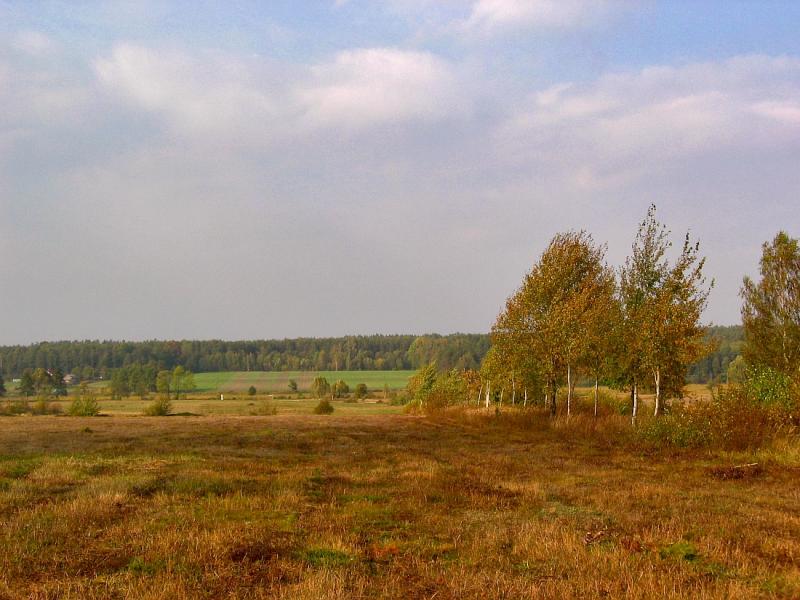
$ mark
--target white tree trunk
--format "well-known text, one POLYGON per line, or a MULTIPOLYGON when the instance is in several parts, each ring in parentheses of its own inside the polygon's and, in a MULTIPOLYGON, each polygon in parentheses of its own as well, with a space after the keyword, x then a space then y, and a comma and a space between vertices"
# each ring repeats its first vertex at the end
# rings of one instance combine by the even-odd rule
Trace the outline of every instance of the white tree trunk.
POLYGON ((487 383, 487 384, 485 400, 485 406, 487 410, 489 408, 490 396, 491 382, 487 383))
POLYGON ((501 392, 499 400, 499 404, 502 408, 503 397, 504 393, 504 388, 501 388, 501 392))
POLYGON ((571 366, 569 363, 567 366, 567 383, 568 387, 567 402, 567 416, 571 415, 572 386, 571 370, 571 366))
POLYGON ((526 407, 527 407, 528 397, 528 393, 527 386, 524 391, 524 402, 523 406, 526 407))
POLYGON ((658 416, 661 411, 661 401, 660 378, 660 368, 657 367, 654 372, 655 394, 655 399, 654 416, 658 416))
POLYGON ((633 395, 632 418, 632 424, 635 425, 637 416, 638 408, 638 384, 634 381, 633 390, 633 395))
POLYGON ((480 404, 481 399, 483 390, 483 384, 481 381, 481 384, 477 398, 477 406, 481 405, 480 404))

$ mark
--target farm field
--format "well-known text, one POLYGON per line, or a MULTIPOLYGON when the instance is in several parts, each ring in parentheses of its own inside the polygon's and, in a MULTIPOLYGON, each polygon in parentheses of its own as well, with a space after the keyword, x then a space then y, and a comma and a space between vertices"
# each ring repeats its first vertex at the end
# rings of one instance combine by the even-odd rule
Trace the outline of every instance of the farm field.
POLYGON ((370 390, 377 391, 383 390, 385 383, 391 390, 404 388, 415 371, 308 371, 274 372, 251 371, 247 372, 217 372, 199 373, 194 376, 197 392, 245 392, 251 385, 256 387, 259 392, 272 393, 285 393, 289 391, 288 385, 290 380, 296 381, 301 391, 308 391, 315 377, 320 376, 325 377, 331 384, 340 379, 344 380, 352 389, 359 383, 365 383, 370 390))
POLYGON ((387 414, 338 414, 328 415, 85 418, 39 417, 0 418, 0 598, 555 598, 614 597, 637 598, 794 598, 800 596, 800 518, 797 483, 800 473, 800 452, 795 446, 752 454, 729 453, 663 454, 626 450, 609 437, 580 436, 547 424, 544 415, 520 419, 484 416, 456 420, 387 414), (726 479, 726 467, 756 461, 764 468, 743 479, 726 479))

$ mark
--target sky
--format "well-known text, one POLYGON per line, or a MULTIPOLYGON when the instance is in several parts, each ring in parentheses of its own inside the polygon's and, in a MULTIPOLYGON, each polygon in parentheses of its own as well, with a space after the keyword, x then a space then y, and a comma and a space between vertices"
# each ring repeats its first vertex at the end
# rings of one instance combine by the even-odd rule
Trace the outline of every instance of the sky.
POLYGON ((713 288, 704 320, 712 324, 738 323, 742 276, 756 275, 761 244, 781 230, 800 236, 800 1, 674 0, 362 0, 182 1, 0 0, 0 345, 64 339, 250 339, 380 333, 484 332, 555 233, 585 229, 606 246, 608 263, 621 266, 650 203, 679 246, 687 231, 700 242, 713 288))

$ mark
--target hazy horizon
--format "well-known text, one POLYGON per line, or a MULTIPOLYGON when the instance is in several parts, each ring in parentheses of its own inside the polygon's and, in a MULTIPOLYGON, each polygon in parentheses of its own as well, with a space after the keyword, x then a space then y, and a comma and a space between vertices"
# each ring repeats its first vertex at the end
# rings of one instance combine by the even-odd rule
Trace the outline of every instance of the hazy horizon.
POLYGON ((708 279, 716 281, 703 322, 738 325, 742 276, 756 274, 762 245, 782 229, 797 238, 800 138, 800 2, 763 3, 548 0, 357 0, 190 2, 137 1, 32 3, 0 1, 0 346, 59 340, 249 340, 427 332, 487 332, 500 309, 556 232, 584 228, 608 246, 608 263, 621 265, 650 202, 679 246, 686 231, 700 241, 708 279))

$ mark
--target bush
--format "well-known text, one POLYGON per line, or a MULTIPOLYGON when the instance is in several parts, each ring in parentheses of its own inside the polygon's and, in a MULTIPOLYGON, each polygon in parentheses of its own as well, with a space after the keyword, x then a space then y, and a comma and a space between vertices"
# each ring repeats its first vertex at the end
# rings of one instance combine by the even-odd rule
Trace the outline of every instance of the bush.
POLYGON ((420 400, 414 399, 404 405, 403 412, 407 414, 420 414, 422 411, 422 406, 420 400))
POLYGON ((354 399, 362 399, 368 397, 368 390, 367 385, 363 383, 360 383, 356 385, 354 392, 354 399))
POLYGON ((792 414, 779 404, 768 404, 756 397, 745 387, 731 386, 716 393, 711 401, 675 407, 670 414, 650 420, 638 433, 641 439, 650 443, 685 448, 713 447, 734 450, 757 448, 792 423, 792 414))
POLYGON ((255 396, 257 392, 255 386, 251 385, 248 389, 248 395, 253 396, 255 396))
POLYGON ((334 408, 326 398, 322 398, 313 411, 315 415, 316 414, 330 414, 334 412, 334 408))
POLYGON ((82 417, 97 416, 100 412, 100 408, 96 399, 92 396, 78 396, 72 402, 68 410, 69 415, 74 416, 84 416, 82 417))
POLYGON ((147 416, 168 416, 171 412, 172 404, 168 397, 163 397, 153 401, 145 410, 144 413, 147 416))

